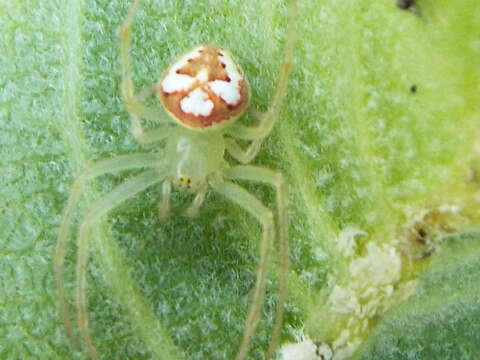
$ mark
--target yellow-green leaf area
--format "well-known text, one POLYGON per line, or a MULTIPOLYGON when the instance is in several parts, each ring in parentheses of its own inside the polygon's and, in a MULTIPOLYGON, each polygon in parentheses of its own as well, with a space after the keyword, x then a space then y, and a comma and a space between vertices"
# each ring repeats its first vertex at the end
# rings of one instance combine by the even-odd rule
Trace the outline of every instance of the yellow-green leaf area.
MULTIPOLYGON (((394 2, 300 0, 294 70, 279 121, 254 163, 283 171, 289 184, 291 256, 290 291, 282 343, 295 342, 299 332, 334 347, 347 358, 382 359, 478 358, 478 328, 478 232, 466 231, 480 224, 480 103, 478 99, 480 79, 480 5, 474 0, 417 0, 417 11, 398 10, 394 2), (343 301, 348 293, 356 302, 343 301)), ((83 0, 53 1, 21 0, 0 2, 0 359, 86 359, 69 344, 60 320, 52 261, 58 225, 72 182, 87 162, 138 151, 155 152, 155 147, 139 147, 130 132, 128 115, 120 99, 119 27, 130 5, 128 1, 83 0)), ((255 276, 260 228, 250 215, 210 192, 198 219, 181 218, 180 212, 192 199, 179 193, 172 198, 175 214, 166 224, 157 222, 161 187, 154 187, 124 204, 103 221, 92 238, 89 292, 92 336, 103 359, 232 359, 237 349, 255 276)), ((173 60, 197 44, 214 43, 230 50, 248 77, 252 90, 252 106, 265 111, 275 88, 285 37, 288 1, 276 0, 270 2, 215 0, 191 1, 144 0, 135 24, 132 53, 139 90, 155 83, 173 60)), ((263 359, 273 322, 277 280, 273 270, 263 320, 255 338, 249 359, 263 359)), ((103 177, 91 183, 79 210, 79 218, 90 203, 133 174, 123 173, 103 177)), ((73 304, 75 245, 70 245, 67 257, 67 294, 73 304)), ((274 196, 271 189, 255 184, 244 185, 273 209, 274 196)))

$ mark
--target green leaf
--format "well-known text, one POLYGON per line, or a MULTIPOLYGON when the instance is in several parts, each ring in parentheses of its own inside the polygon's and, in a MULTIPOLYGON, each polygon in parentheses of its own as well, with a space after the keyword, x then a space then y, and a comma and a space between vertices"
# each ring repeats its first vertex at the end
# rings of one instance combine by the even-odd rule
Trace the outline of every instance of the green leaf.
POLYGON ((477 359, 480 355, 479 343, 480 325, 478 320, 480 315, 480 266, 479 256, 480 250, 480 231, 474 231, 447 237, 443 240, 441 252, 434 262, 431 267, 421 279, 415 295, 384 318, 381 324, 372 337, 361 359, 477 359))
MULTIPOLYGON (((301 328, 312 339, 336 345, 337 354, 352 352, 361 358, 405 358, 430 359, 446 354, 453 359, 478 357, 478 283, 478 236, 443 237, 446 232, 460 233, 480 223, 480 111, 479 106, 480 8, 475 0, 419 0, 416 12, 399 10, 391 0, 386 2, 301 0, 295 65, 282 116, 254 163, 284 171, 290 188, 291 290, 282 342, 293 342, 301 328), (397 308, 417 285, 417 293, 397 308)), ((137 146, 129 130, 129 120, 119 96, 119 28, 130 3, 126 1, 86 0, 21 0, 0 2, 0 342, 0 359, 86 359, 69 344, 60 321, 52 264, 57 227, 73 181, 87 162, 132 152, 156 150, 137 146)), ((165 225, 157 222, 158 186, 122 205, 102 223, 92 240, 89 292, 92 335, 102 358, 146 359, 150 358, 233 359, 238 346, 255 274, 260 230, 254 219, 220 197, 210 193, 198 219, 190 220, 174 215, 165 225)), ((288 11, 287 1, 145 1, 135 24, 132 50, 138 89, 154 84, 171 61, 198 43, 217 43, 231 50, 250 80, 253 107, 266 110, 278 77, 288 11)), ((276 277, 268 287, 267 305, 249 357, 260 360, 270 336, 274 313, 276 277)), ((122 173, 92 181, 79 211, 79 218, 89 204, 132 174, 122 173)), ((71 242, 67 258, 67 294, 73 304, 75 245, 71 242)), ((273 193, 261 185, 244 185, 273 208, 273 193)), ((179 193, 172 199, 177 215, 192 199, 179 193)))

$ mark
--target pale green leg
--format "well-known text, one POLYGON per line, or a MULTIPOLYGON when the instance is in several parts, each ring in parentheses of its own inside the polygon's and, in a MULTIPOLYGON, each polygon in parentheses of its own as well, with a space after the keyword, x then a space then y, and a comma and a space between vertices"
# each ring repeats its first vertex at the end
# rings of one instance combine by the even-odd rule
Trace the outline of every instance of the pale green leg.
POLYGON ((134 117, 140 118, 156 122, 165 123, 173 123, 173 120, 168 117, 160 108, 152 108, 142 104, 139 98, 135 93, 135 87, 132 75, 132 63, 129 50, 131 45, 132 32, 131 28, 140 2, 139 0, 135 0, 130 8, 127 16, 122 25, 120 30, 121 38, 121 53, 122 75, 121 91, 124 104, 128 112, 134 117))
POLYGON ((280 73, 278 83, 270 105, 265 114, 261 115, 261 120, 259 125, 250 127, 235 123, 230 128, 225 131, 230 136, 246 140, 257 140, 265 138, 271 131, 279 116, 280 108, 286 96, 287 90, 288 82, 293 64, 294 46, 296 38, 295 26, 297 21, 298 13, 298 0, 291 0, 291 4, 287 28, 287 38, 284 50, 284 56, 283 61, 280 67, 280 73))
POLYGON ((285 182, 281 173, 267 168, 255 166, 244 166, 240 165, 232 168, 226 171, 225 177, 234 180, 247 180, 265 183, 274 187, 276 191, 277 213, 279 252, 278 277, 279 275, 279 291, 275 322, 270 345, 266 355, 267 359, 271 358, 276 349, 283 324, 284 307, 288 294, 289 249, 288 234, 287 195, 287 190, 285 182))
POLYGON ((246 164, 252 161, 256 156, 261 148, 261 143, 262 145, 263 140, 253 140, 248 146, 245 150, 241 148, 235 140, 231 138, 226 138, 225 143, 226 149, 231 156, 242 164, 246 164))
POLYGON ((65 252, 66 243, 70 237, 70 235, 74 212, 82 194, 87 181, 104 174, 119 171, 145 167, 152 167, 158 164, 159 159, 157 154, 132 154, 117 156, 111 159, 101 161, 88 165, 82 173, 76 180, 72 188, 68 202, 63 213, 54 255, 54 269, 57 285, 61 315, 67 335, 75 346, 80 350, 80 345, 77 340, 73 337, 72 326, 69 315, 69 312, 65 298, 64 270, 65 252))
POLYGON ((139 119, 135 116, 131 116, 131 129, 134 137, 138 143, 143 145, 152 143, 159 142, 167 138, 171 135, 173 129, 171 126, 167 126, 163 125, 150 131, 146 132, 144 130, 139 119))
POLYGON ((253 294, 246 321, 245 329, 236 360, 243 360, 246 358, 251 340, 257 327, 265 297, 267 277, 271 263, 271 255, 273 240, 275 236, 274 219, 272 212, 267 208, 256 198, 243 188, 236 184, 229 182, 220 182, 211 184, 215 191, 223 195, 230 200, 243 208, 259 221, 262 227, 263 232, 260 244, 260 254, 258 266, 256 283, 253 294))
MULTIPOLYGON (((249 144, 245 150, 240 146, 238 144, 236 140, 232 138, 225 138, 225 143, 226 149, 231 156, 242 164, 246 164, 252 161, 256 156, 260 150, 264 139, 254 140, 249 144)), ((252 108, 248 108, 248 112, 252 114, 256 119, 260 121, 263 115, 258 111, 252 108)))
POLYGON ((207 189, 206 185, 199 190, 194 199, 192 203, 183 214, 184 216, 192 218, 197 216, 200 208, 204 201, 206 195, 207 189))
POLYGON ((169 216, 170 210, 171 184, 171 181, 169 180, 165 180, 162 186, 162 199, 159 205, 159 220, 160 222, 164 222, 167 218, 169 216))
POLYGON ((95 202, 87 212, 80 226, 77 242, 77 252, 78 256, 77 260, 76 273, 77 282, 76 286, 77 318, 81 336, 87 345, 89 355, 94 359, 99 358, 89 332, 86 289, 87 281, 87 270, 89 237, 91 228, 100 218, 125 201, 138 193, 155 184, 163 180, 165 176, 165 171, 156 169, 145 172, 133 178, 114 188, 111 192, 95 202))
MULTIPOLYGON (((173 130, 171 126, 165 125, 160 126, 148 132, 144 131, 143 127, 141 123, 140 119, 132 114, 130 114, 131 122, 131 130, 135 139, 136 139, 138 143, 143 145, 152 143, 159 142, 169 137, 173 130)), ((138 94, 137 98, 140 102, 155 92, 156 86, 152 86, 138 94)))

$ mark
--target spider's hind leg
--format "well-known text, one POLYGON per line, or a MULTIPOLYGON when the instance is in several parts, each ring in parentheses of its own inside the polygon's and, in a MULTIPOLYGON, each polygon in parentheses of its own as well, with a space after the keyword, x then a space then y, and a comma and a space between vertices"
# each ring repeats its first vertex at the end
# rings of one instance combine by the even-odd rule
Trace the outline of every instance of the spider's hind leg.
POLYGON ((211 183, 214 190, 243 208, 259 221, 262 227, 262 238, 260 244, 260 253, 256 276, 256 282, 248 312, 245 324, 245 328, 236 360, 245 360, 247 356, 250 345, 261 317, 261 312, 264 302, 266 289, 267 277, 271 264, 271 255, 275 234, 274 217, 271 211, 262 204, 259 200, 246 190, 239 185, 229 182, 211 183))
POLYGON ((86 293, 87 287, 87 270, 89 243, 92 227, 105 215, 122 203, 152 185, 162 180, 158 169, 153 169, 136 176, 119 185, 106 195, 95 202, 87 212, 80 226, 77 242, 76 290, 77 318, 81 336, 87 346, 88 353, 94 360, 98 358, 97 352, 90 335, 86 293))
POLYGON ((230 179, 235 180, 244 180, 264 183, 274 187, 276 194, 277 220, 278 252, 279 259, 277 267, 278 271, 278 297, 275 321, 272 333, 270 345, 266 353, 266 359, 270 359, 273 355, 277 347, 283 324, 284 307, 288 294, 289 249, 288 234, 287 195, 287 189, 283 176, 280 172, 259 166, 243 165, 230 168, 226 171, 225 176, 230 179))
POLYGON ((64 272, 66 245, 71 236, 71 229, 73 224, 76 207, 77 207, 84 192, 85 186, 88 181, 104 174, 138 168, 149 167, 156 163, 159 159, 153 154, 131 154, 129 155, 121 155, 110 159, 99 161, 88 166, 76 180, 73 186, 66 206, 64 210, 59 228, 54 257, 54 269, 59 301, 60 313, 67 336, 77 349, 81 349, 80 342, 74 337, 72 324, 70 318, 70 311, 66 300, 64 272))

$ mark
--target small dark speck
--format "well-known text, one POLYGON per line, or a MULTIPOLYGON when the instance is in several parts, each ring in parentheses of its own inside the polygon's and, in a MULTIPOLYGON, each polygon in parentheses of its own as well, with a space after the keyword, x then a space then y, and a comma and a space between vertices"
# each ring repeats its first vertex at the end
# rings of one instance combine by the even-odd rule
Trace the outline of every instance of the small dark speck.
POLYGON ((225 81, 230 82, 231 82, 231 78, 228 76, 226 76, 225 81))
POLYGON ((416 16, 421 16, 421 12, 417 2, 416 0, 396 0, 396 5, 399 9, 411 12, 413 14, 418 15, 416 16))
POLYGON ((411 85, 410 90, 411 93, 416 93, 417 91, 417 86, 418 85, 415 84, 411 85))
POLYGON ((421 260, 426 259, 430 257, 434 254, 435 251, 435 247, 434 249, 433 247, 429 249, 423 253, 422 254, 420 257, 421 260))
POLYGON ((403 10, 407 10, 414 6, 415 4, 415 0, 397 0, 396 5, 399 8, 403 10))
POLYGON ((226 64, 222 62, 221 65, 222 68, 226 68, 226 64))

